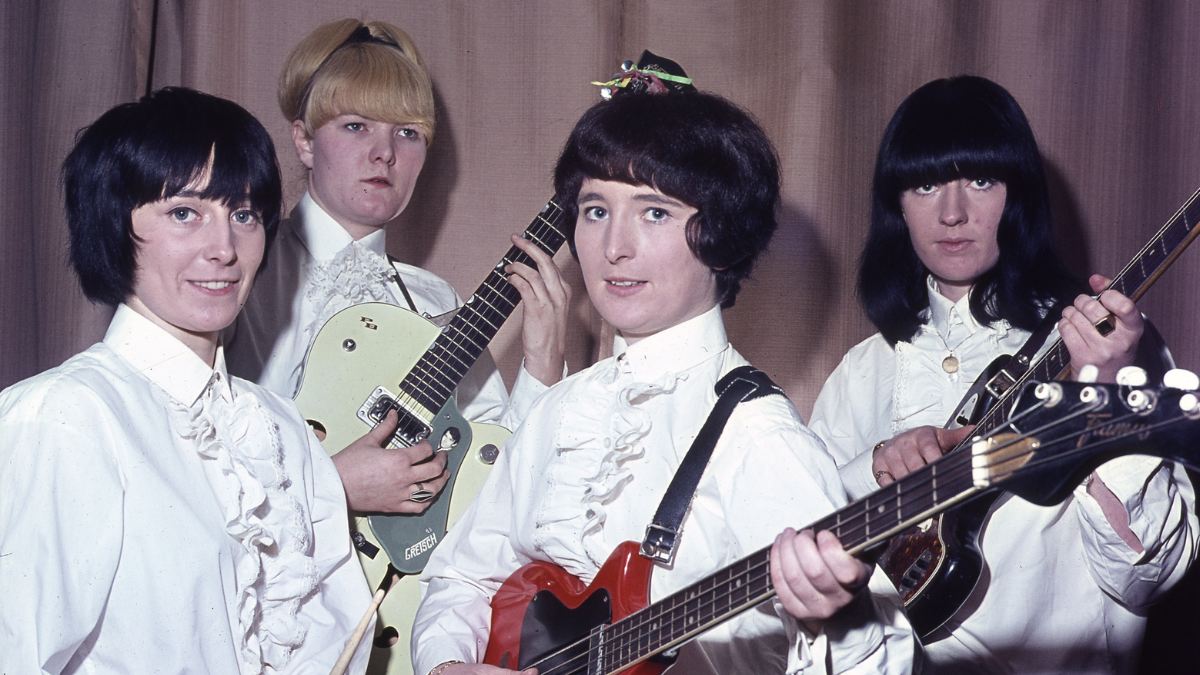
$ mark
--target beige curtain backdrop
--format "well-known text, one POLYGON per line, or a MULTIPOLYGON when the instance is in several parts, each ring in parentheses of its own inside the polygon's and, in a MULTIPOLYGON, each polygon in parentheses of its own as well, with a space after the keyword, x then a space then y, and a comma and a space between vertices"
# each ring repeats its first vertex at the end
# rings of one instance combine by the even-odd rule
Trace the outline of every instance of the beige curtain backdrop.
MULTIPOLYGON (((151 86, 185 85, 237 100, 260 118, 274 136, 285 173, 289 209, 302 192, 303 175, 275 100, 276 79, 287 52, 318 23, 348 16, 393 22, 411 33, 431 67, 438 105, 438 132, 411 205, 390 229, 390 252, 406 262, 429 268, 468 295, 551 193, 549 172, 573 121, 598 97, 591 80, 604 79, 645 48, 679 61, 703 89, 720 93, 754 112, 778 147, 784 169, 781 227, 765 260, 726 318, 731 339, 747 357, 785 387, 805 415, 824 380, 848 348, 873 332, 854 300, 855 261, 864 238, 873 157, 883 126, 904 96, 929 79, 966 73, 988 76, 1011 90, 1030 118, 1050 171, 1059 243, 1075 272, 1116 273, 1200 185, 1200 84, 1191 76, 1200 60, 1200 3, 1145 1, 856 2, 843 0, 533 0, 529 1, 367 0, 12 0, 0 9, 3 48, 0 195, 5 206, 0 225, 0 388, 53 366, 102 337, 110 313, 83 300, 65 260, 65 230, 56 171, 77 130, 112 105, 133 99, 151 86)), ((1157 323, 1183 367, 1200 368, 1199 250, 1187 252, 1139 304, 1157 323)), ((601 331, 568 252, 556 259, 576 288, 569 367, 576 371, 595 360, 601 331)), ((510 383, 521 359, 518 315, 497 337, 492 350, 510 383)))

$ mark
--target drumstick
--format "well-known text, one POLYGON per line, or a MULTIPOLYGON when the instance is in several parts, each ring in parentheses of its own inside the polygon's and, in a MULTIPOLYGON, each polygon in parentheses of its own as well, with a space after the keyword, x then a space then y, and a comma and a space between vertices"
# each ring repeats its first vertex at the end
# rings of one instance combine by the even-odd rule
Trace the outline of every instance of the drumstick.
POLYGON ((387 591, 387 588, 380 588, 375 593, 371 604, 348 641, 338 660, 331 671, 330 675, 344 675, 349 663, 363 638, 373 616, 379 607, 387 591))

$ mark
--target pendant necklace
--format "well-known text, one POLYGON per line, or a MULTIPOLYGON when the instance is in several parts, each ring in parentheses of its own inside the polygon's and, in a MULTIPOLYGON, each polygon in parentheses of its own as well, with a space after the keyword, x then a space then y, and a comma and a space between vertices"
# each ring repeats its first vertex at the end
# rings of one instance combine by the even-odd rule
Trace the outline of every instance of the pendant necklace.
POLYGON ((942 369, 948 374, 953 375, 958 372, 960 365, 959 359, 954 354, 955 350, 963 344, 971 336, 969 335, 961 341, 952 349, 945 338, 939 332, 935 327, 934 331, 949 353, 941 362, 942 369))

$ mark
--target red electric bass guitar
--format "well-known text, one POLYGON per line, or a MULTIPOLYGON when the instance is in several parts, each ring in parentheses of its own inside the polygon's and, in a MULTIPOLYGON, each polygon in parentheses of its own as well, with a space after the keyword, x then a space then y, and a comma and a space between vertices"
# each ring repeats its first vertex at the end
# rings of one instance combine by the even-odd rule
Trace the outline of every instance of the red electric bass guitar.
MULTIPOLYGON (((947 456, 812 524, 812 529, 833 531, 850 553, 859 554, 874 549, 902 530, 950 507, 1003 488, 1039 505, 1063 501, 1088 472, 1114 456, 1134 453, 1155 455, 1196 467, 1200 464, 1200 400, 1196 375, 1172 370, 1167 381, 1175 385, 1158 389, 1072 383, 1029 383, 1023 386, 1005 423, 987 438, 974 438, 968 450, 947 456)), ((503 584, 492 600, 492 627, 484 663, 511 669, 537 668, 540 675, 604 675, 626 672, 630 675, 657 675, 669 665, 672 654, 680 645, 712 627, 775 596, 769 573, 769 548, 765 548, 656 603, 648 603, 652 562, 638 554, 638 542, 627 542, 616 549, 589 586, 551 563, 535 562, 520 568, 503 584)))

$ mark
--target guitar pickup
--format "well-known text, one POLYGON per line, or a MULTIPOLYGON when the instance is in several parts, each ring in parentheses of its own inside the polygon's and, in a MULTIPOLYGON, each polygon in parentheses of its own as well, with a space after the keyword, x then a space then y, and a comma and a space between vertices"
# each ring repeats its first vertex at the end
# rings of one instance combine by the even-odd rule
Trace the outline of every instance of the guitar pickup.
POLYGON ((384 387, 378 386, 357 410, 357 417, 370 427, 376 427, 392 409, 398 411, 399 423, 389 442, 392 447, 406 447, 411 446, 427 438, 432 430, 429 424, 414 415, 400 404, 396 397, 384 387))

